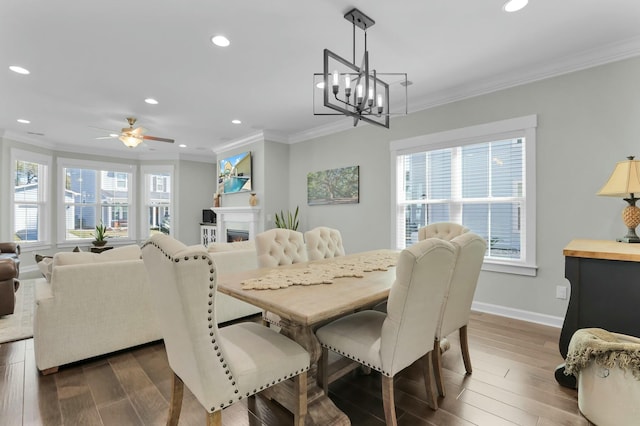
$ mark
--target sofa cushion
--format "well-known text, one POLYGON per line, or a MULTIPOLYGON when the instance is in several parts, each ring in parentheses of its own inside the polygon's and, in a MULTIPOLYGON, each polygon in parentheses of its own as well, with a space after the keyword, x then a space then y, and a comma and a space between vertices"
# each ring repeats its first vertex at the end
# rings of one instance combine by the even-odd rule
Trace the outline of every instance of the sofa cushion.
POLYGON ((56 253, 54 257, 53 267, 64 265, 89 264, 99 262, 110 262, 126 260, 135 260, 141 258, 141 251, 139 245, 129 245, 105 251, 99 254, 86 252, 70 253, 63 252, 61 253, 56 253))

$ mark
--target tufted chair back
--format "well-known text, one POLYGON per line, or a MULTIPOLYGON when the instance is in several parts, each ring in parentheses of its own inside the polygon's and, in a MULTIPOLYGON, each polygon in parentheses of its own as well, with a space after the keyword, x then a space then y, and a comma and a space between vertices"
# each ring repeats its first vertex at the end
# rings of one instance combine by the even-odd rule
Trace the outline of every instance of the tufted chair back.
POLYGON ((294 230, 276 228, 258 234, 255 238, 256 251, 258 259, 258 267, 273 267, 304 262, 308 261, 308 257, 303 234, 294 230))
POLYGON ((457 236, 470 231, 469 229, 460 224, 449 222, 436 222, 423 227, 418 230, 418 240, 421 241, 430 238, 437 238, 449 241, 457 236))
MULTIPOLYGON (((468 346, 467 327, 469 320, 471 307, 476 288, 479 275, 482 266, 487 245, 485 240, 477 234, 470 232, 465 232, 449 241, 458 249, 458 255, 446 299, 443 307, 434 342, 434 349, 439 348, 442 340, 454 331, 459 330, 459 337, 461 350, 466 371, 470 374, 472 370, 468 346)), ((440 350, 433 350, 432 355, 437 388, 441 396, 445 396, 445 392, 443 380, 441 354, 440 350)))
POLYGON ((309 260, 315 260, 345 256, 345 250, 343 246, 341 234, 339 230, 327 227, 317 227, 309 231, 305 232, 304 237, 306 244, 308 256, 309 260))
MULTIPOLYGON (((273 384, 305 372, 309 365, 309 354, 295 342, 263 326, 251 322, 234 324, 223 328, 217 327, 215 303, 217 289, 215 264, 204 246, 199 245, 189 247, 167 235, 155 234, 145 244, 142 249, 143 260, 149 276, 170 366, 174 373, 174 381, 170 417, 178 424, 182 393, 182 383, 186 383, 189 389, 211 416, 208 424, 220 424, 221 410, 244 397, 248 397, 273 384), (179 388, 176 393, 176 381, 179 388)), ((302 418, 302 425, 306 411, 306 392, 299 408, 294 413, 297 419, 302 418)))

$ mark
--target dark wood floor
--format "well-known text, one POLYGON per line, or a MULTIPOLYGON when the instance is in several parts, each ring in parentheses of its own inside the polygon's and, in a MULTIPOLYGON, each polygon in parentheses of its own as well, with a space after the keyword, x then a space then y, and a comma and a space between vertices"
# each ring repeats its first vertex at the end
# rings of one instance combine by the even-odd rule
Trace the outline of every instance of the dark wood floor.
MULTIPOLYGON (((453 348, 443 355, 447 396, 440 399, 440 409, 435 412, 428 408, 420 368, 413 365, 396 377, 395 386, 398 421, 400 425, 515 425, 538 426, 561 425, 590 425, 578 412, 576 392, 559 386, 554 379, 554 368, 563 361, 558 352, 559 329, 485 314, 473 313, 469 328, 470 351, 474 370, 472 375, 465 376, 457 335, 449 336, 453 348)), ((0 345, 0 425, 160 425, 166 423, 171 377, 163 345, 156 343, 62 368, 57 374, 42 377, 36 370, 33 351, 33 341, 29 339, 0 345)), ((330 385, 330 397, 349 417, 353 425, 384 425, 379 374, 364 375, 354 372, 330 385)), ((244 400, 223 411, 223 424, 227 426, 248 426, 248 415, 256 415, 266 426, 291 424, 291 416, 275 403, 258 398, 258 407, 255 414, 249 414, 244 400)), ((204 410, 186 388, 180 425, 203 425, 205 420, 204 410)))

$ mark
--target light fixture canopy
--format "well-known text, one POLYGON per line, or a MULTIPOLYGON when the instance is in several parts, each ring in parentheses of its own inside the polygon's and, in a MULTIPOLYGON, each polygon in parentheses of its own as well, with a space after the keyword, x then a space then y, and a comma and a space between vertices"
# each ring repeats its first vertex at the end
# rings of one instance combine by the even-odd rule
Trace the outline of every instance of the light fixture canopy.
POLYGON ((342 115, 353 117, 355 127, 360 120, 384 127, 389 128, 389 120, 391 115, 406 115, 408 111, 407 92, 408 81, 406 73, 380 73, 370 67, 369 54, 367 47, 367 29, 374 25, 375 21, 357 9, 352 9, 344 15, 345 19, 353 24, 353 60, 350 62, 328 49, 324 49, 323 56, 323 72, 314 74, 314 115, 342 115), (364 31, 364 45, 362 61, 360 65, 356 65, 356 26, 364 31), (404 103, 399 111, 391 112, 390 93, 392 92, 404 97, 404 103), (316 92, 320 88, 323 93, 321 107, 316 97, 316 92))
POLYGON ((628 229, 627 234, 622 238, 616 240, 620 242, 635 243, 640 243, 640 237, 636 234, 635 229, 640 223, 640 209, 635 204, 638 199, 634 195, 640 193, 640 160, 634 160, 634 156, 629 156, 626 161, 622 161, 617 163, 615 168, 608 180, 596 195, 623 198, 629 205, 623 210, 622 214, 623 220, 628 229))

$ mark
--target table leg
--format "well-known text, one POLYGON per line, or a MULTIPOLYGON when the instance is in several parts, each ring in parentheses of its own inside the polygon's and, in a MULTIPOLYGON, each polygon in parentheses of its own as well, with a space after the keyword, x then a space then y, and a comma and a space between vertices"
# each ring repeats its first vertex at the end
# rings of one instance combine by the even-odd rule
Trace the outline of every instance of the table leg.
MULTIPOLYGON (((305 348, 310 353, 310 368, 308 372, 307 389, 307 397, 308 405, 305 426, 346 426, 351 424, 345 413, 338 409, 335 405, 317 384, 318 363, 321 353, 321 347, 311 327, 293 323, 285 319, 280 320, 281 333, 295 341, 305 348)), ((292 410, 295 398, 291 381, 287 381, 263 391, 266 397, 273 398, 290 411, 292 410)))

